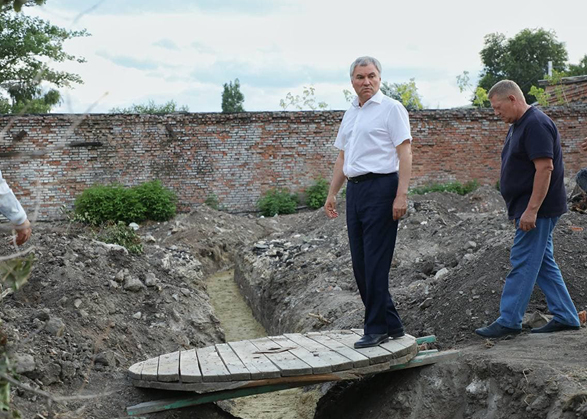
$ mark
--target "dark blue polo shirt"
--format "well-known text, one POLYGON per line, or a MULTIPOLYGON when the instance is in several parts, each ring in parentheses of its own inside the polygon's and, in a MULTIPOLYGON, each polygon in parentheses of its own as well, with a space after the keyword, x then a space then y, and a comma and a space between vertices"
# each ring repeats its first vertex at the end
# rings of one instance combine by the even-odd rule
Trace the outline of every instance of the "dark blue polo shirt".
POLYGON ((507 206, 509 219, 519 219, 526 209, 532 193, 535 172, 534 159, 547 157, 553 160, 554 169, 552 173, 548 192, 538 212, 538 218, 559 216, 567 211, 566 194, 564 183, 564 166, 559 133, 553 121, 546 114, 534 107, 530 107, 517 122, 511 125, 501 155, 502 163, 501 168, 500 189, 507 206))

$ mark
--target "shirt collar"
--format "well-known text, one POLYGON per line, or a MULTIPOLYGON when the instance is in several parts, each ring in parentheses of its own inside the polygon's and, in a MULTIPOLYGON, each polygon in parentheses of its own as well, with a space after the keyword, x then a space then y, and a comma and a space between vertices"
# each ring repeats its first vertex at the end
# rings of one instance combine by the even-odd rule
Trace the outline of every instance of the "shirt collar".
MULTIPOLYGON (((380 89, 362 106, 364 106, 368 104, 368 103, 373 102, 379 104, 381 104, 384 95, 383 94, 380 89)), ((358 95, 354 100, 352 104, 353 106, 358 108, 359 106, 359 100, 358 95)))

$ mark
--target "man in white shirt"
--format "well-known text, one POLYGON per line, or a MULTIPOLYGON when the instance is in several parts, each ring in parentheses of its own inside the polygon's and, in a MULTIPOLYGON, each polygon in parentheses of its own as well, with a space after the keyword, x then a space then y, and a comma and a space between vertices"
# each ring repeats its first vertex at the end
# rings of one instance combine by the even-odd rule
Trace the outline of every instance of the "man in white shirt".
POLYGON ((13 225, 16 232, 15 241, 17 245, 22 245, 29 239, 32 231, 30 223, 24 210, 12 191, 2 176, 0 171, 0 211, 13 225))
POLYGON ((337 218, 336 195, 347 178, 346 209, 348 231, 354 275, 365 307, 364 336, 354 344, 356 348, 375 346, 390 339, 404 336, 404 329, 389 292, 389 273, 395 245, 398 221, 407 212, 407 196, 412 164, 411 137, 408 113, 401 103, 382 94, 379 88, 381 81, 381 66, 378 60, 372 57, 359 57, 351 66, 350 72, 352 85, 358 96, 344 116, 334 146, 340 150, 335 164, 328 196, 324 207, 328 218, 337 218))

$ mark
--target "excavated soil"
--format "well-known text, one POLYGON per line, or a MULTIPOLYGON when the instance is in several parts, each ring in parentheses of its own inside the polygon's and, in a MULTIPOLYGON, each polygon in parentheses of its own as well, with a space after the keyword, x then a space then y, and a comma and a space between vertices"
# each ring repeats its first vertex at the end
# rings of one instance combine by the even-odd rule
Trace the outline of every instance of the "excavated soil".
MULTIPOLYGON (((207 279, 216 271, 234 266, 235 278, 252 311, 269 334, 361 327, 363 309, 352 274, 342 202, 338 219, 328 221, 321 210, 265 219, 231 215, 204 207, 166 223, 142 225, 138 232, 144 239, 145 254, 134 255, 96 243, 87 228, 73 223, 36 224, 31 242, 37 259, 30 280, 23 288, 5 297, 1 303, 1 326, 18 379, 23 385, 59 396, 73 396, 71 400, 49 403, 43 395, 13 386, 13 403, 25 418, 123 418, 127 406, 165 396, 158 392, 133 388, 125 377, 132 363, 182 348, 198 347, 224 341, 225 335, 209 297, 207 279)), ((504 214, 503 203, 497 191, 486 186, 467 196, 439 193, 411 197, 409 215, 401 221, 389 287, 409 333, 416 336, 435 334, 440 350, 454 348, 462 352, 458 360, 427 367, 379 375, 356 382, 323 386, 315 418, 587 418, 587 370, 585 362, 586 330, 538 336, 525 333, 511 340, 486 341, 477 337, 472 330, 497 318, 501 289, 509 268, 509 250, 515 230, 504 214)), ((555 255, 578 310, 587 309, 587 214, 571 212, 562 217, 555 231, 555 255)), ((154 418, 236 418, 219 407, 223 403, 148 415, 154 418)), ((547 313, 544 296, 536 289, 527 313, 547 313)), ((0 254, 9 255, 13 250, 5 247, 0 254)))

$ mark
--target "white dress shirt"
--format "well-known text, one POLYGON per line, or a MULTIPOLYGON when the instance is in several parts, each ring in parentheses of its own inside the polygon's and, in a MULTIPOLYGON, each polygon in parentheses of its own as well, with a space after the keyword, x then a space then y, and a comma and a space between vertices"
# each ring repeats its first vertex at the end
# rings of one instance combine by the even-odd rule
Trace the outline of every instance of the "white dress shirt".
POLYGON ((346 177, 354 177, 369 173, 391 173, 399 171, 399 160, 395 148, 406 140, 412 140, 407 110, 400 102, 385 96, 380 90, 361 106, 359 106, 358 97, 354 100, 350 109, 346 111, 342 120, 334 146, 340 150, 344 151, 344 162, 343 171, 346 177))

